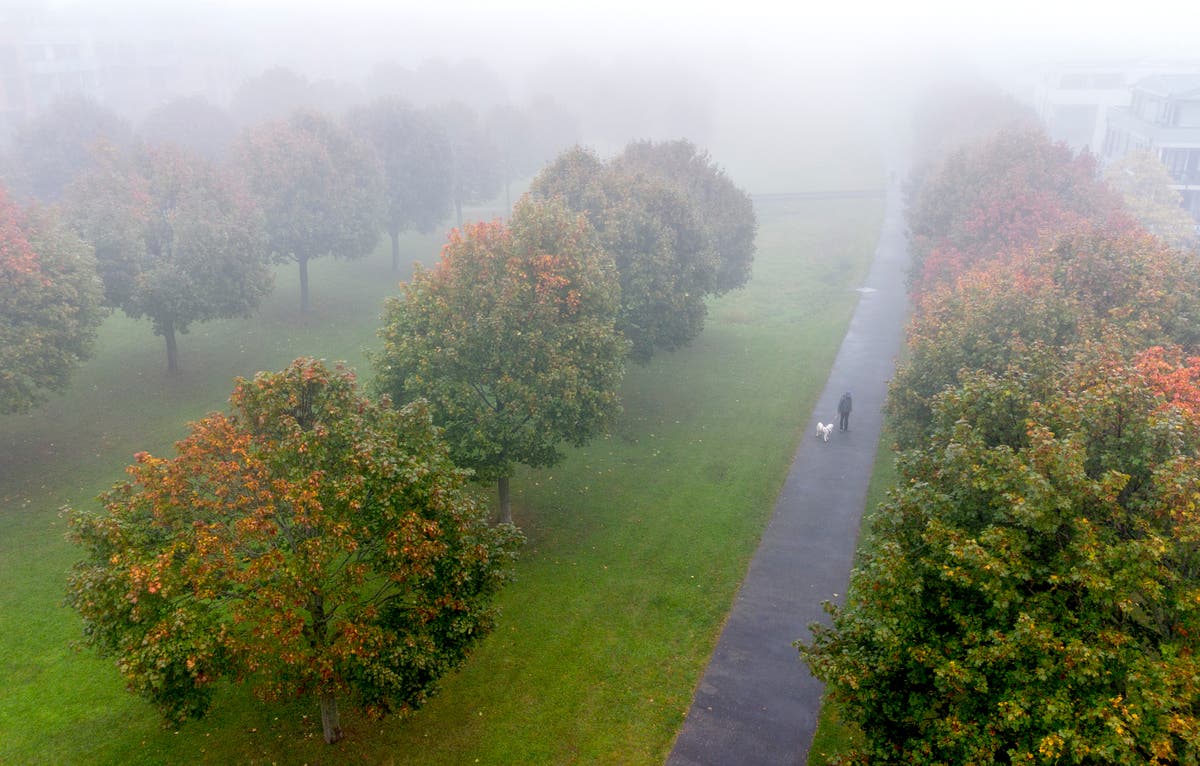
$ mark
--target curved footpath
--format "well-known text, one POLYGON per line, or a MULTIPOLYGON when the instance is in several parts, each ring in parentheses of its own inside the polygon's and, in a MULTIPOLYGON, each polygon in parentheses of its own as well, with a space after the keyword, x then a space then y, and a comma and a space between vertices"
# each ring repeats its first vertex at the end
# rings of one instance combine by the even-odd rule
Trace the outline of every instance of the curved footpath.
POLYGON ((809 623, 826 620, 821 601, 843 602, 883 419, 882 411, 895 357, 901 347, 906 314, 907 243, 904 236, 899 183, 889 185, 882 234, 860 300, 816 408, 811 417, 774 510, 668 760, 668 766, 805 764, 815 728, 823 687, 809 673, 792 642, 810 639, 809 623), (815 423, 835 421, 837 401, 845 390, 853 393, 853 411, 848 432, 833 431, 827 444, 815 437, 815 423))

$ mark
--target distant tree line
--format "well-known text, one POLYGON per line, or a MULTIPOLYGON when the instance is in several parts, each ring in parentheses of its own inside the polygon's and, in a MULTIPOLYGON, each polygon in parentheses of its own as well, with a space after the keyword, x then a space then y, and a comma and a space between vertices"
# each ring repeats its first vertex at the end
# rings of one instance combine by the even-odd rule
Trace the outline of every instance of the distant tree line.
MULTIPOLYGON (((168 371, 179 370, 178 336, 194 323, 251 314, 272 287, 270 262, 296 262, 299 271, 301 311, 309 310, 308 263, 320 257, 360 258, 374 251, 381 229, 391 237, 393 266, 399 268, 399 235, 408 229, 430 234, 454 212, 461 227, 464 206, 487 202, 574 139, 570 119, 543 101, 526 109, 496 104, 482 118, 461 103, 418 109, 392 96, 348 109, 340 120, 306 106, 321 89, 287 70, 271 70, 243 85, 230 112, 197 97, 179 98, 149 112, 136 132, 112 111, 84 97, 64 97, 17 131, 2 168, 12 202, 57 208, 42 215, 67 222, 91 249, 94 257, 78 258, 71 266, 86 274, 91 268, 102 283, 103 306, 150 319, 155 333, 165 339, 168 371)), ((5 411, 16 411, 37 404, 43 391, 65 386, 65 373, 32 372, 13 364, 5 411)), ((73 358, 85 359, 90 345, 63 340, 73 358)), ((103 309, 81 311, 93 330, 103 309)), ((24 328, 37 327, 34 319, 24 318, 24 328)))
POLYGON ((993 125, 931 159, 910 190, 913 311, 906 354, 891 385, 886 411, 897 442, 899 481, 870 521, 872 545, 861 554, 845 605, 830 605, 831 625, 813 625, 813 641, 797 645, 844 719, 858 724, 864 744, 842 757, 843 763, 986 763, 1177 764, 1200 758, 1200 513, 1200 269, 1195 253, 1147 230, 1145 211, 1102 180, 1090 155, 1077 155, 1026 124, 993 125))

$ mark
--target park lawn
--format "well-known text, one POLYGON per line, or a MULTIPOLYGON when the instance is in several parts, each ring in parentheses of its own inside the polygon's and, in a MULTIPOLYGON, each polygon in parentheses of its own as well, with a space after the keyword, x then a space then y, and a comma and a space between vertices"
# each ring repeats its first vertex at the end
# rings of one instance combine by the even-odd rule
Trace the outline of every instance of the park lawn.
MULTIPOLYGON (((322 744, 315 701, 264 706, 241 688, 222 688, 209 718, 174 729, 163 729, 151 707, 125 692, 112 662, 69 648, 80 633, 78 619, 62 606, 65 572, 78 554, 63 539, 59 505, 87 506, 140 448, 166 455, 186 422, 223 405, 233 375, 280 368, 300 353, 350 361, 368 378, 362 349, 374 346, 381 297, 395 291, 384 247, 367 262, 314 262, 312 316, 297 318, 295 279, 288 269, 258 319, 199 326, 180 342, 182 377, 167 378, 161 345, 144 324, 114 317, 105 324, 97 357, 81 371, 72 390, 32 416, 0 418, 0 678, 0 763, 52 762, 71 763, 661 763, 668 751, 757 542, 851 315, 880 230, 882 199, 773 202, 759 208, 760 232, 754 278, 749 286, 712 302, 707 330, 691 347, 630 369, 623 390, 625 413, 611 435, 573 451, 554 469, 520 472, 513 482, 514 517, 527 536, 516 581, 501 594, 498 626, 423 710, 408 718, 370 721, 344 709, 347 739, 333 747, 322 744)), ((438 242, 412 237, 405 246, 411 256, 431 261, 438 242)))

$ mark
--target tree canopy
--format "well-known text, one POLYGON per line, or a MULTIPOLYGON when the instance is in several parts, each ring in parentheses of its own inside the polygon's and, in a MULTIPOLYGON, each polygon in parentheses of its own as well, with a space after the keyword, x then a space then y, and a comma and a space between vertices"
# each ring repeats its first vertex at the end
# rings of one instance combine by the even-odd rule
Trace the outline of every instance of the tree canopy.
POLYGON ((224 109, 199 96, 175 98, 151 110, 143 119, 138 132, 148 142, 154 144, 173 144, 213 162, 220 162, 225 160, 236 136, 237 128, 232 116, 224 109))
POLYGON ((76 236, 54 213, 42 207, 22 210, 0 188, 0 415, 24 411, 44 401, 46 391, 64 390, 76 365, 91 356, 97 327, 103 318, 102 294, 92 249, 76 236))
POLYGON ((173 146, 141 150, 129 161, 111 154, 105 163, 82 176, 69 190, 68 209, 76 229, 94 246, 108 302, 134 318, 149 317, 155 333, 165 338, 169 371, 178 370, 176 333, 186 333, 192 323, 251 314, 273 285, 273 275, 269 268, 262 214, 230 174, 173 146))
POLYGON ((454 204, 457 226, 463 226, 462 206, 487 202, 498 194, 503 184, 500 152, 486 132, 482 123, 474 111, 460 102, 447 102, 431 108, 430 113, 442 128, 449 140, 451 151, 451 196, 454 204))
POLYGON ((399 409, 363 398, 348 370, 301 358, 284 370, 236 380, 229 413, 213 413, 192 424, 170 459, 139 452, 126 480, 101 496, 102 512, 70 512, 71 537, 86 553, 70 574, 68 601, 83 616, 86 642, 115 659, 130 688, 156 705, 169 721, 204 716, 221 679, 248 681, 263 699, 302 697, 319 699, 326 742, 342 738, 336 702, 343 698, 374 716, 417 709, 432 692, 439 678, 462 661, 470 647, 492 627, 495 613, 490 600, 509 574, 520 535, 510 526, 491 527, 464 487, 464 475, 453 467, 423 403, 399 409))
POLYGON ((639 141, 630 143, 614 162, 615 167, 630 174, 646 173, 679 187, 694 206, 698 217, 710 230, 718 261, 715 292, 722 293, 744 286, 750 278, 753 262, 757 224, 752 202, 747 193, 735 185, 707 153, 685 140, 663 142, 639 141))
POLYGON ((425 113, 396 98, 385 98, 351 111, 346 118, 351 130, 373 147, 380 162, 385 188, 385 224, 391 239, 393 269, 399 269, 399 233, 409 229, 429 234, 448 217, 452 200, 452 155, 450 143, 442 128, 425 113))
POLYGON ((1165 165, 1152 153, 1145 151, 1134 151, 1115 161, 1105 169, 1104 179, 1121 197, 1129 211, 1147 231, 1161 238, 1172 247, 1195 250, 1198 244, 1195 221, 1182 206, 1179 192, 1170 187, 1173 181, 1165 165))
POLYGON ((544 198, 560 197, 573 209, 585 213, 598 232, 602 246, 613 257, 620 279, 621 299, 616 326, 630 342, 633 359, 646 362, 656 351, 677 349, 692 341, 702 330, 707 311, 705 298, 717 290, 719 262, 711 231, 700 218, 701 214, 676 184, 650 174, 634 172, 620 166, 605 163, 588 150, 578 147, 566 151, 541 171, 531 184, 530 192, 544 198))
POLYGON ((470 224, 453 232, 433 270, 418 269, 399 295, 387 300, 382 330, 383 350, 374 360, 378 387, 400 401, 429 400, 435 423, 445 429, 454 462, 473 470, 478 478, 498 481, 503 520, 511 520, 507 481, 517 463, 543 467, 561 460, 560 443, 582 445, 609 425, 619 409, 617 388, 623 374, 626 344, 613 326, 618 298, 617 276, 585 217, 570 212, 562 202, 526 199, 518 203, 508 225, 493 223, 470 224))
POLYGON ((1110 226, 1130 227, 1131 219, 1121 211, 1119 200, 1096 176, 1095 161, 1088 155, 1075 155, 1066 145, 1053 143, 1037 128, 1013 128, 1000 131, 983 142, 964 145, 944 158, 927 175, 911 203, 908 214, 913 266, 914 288, 919 291, 947 278, 976 261, 993 257, 999 252, 1037 243, 1042 234, 1077 225, 1086 220, 1107 220, 1110 226))
POLYGON ((903 455, 899 484, 873 520, 875 544, 856 568, 847 605, 832 609, 832 627, 814 626, 814 642, 801 650, 846 717, 858 723, 867 741, 860 754, 871 763, 1185 763, 1200 750, 1200 667, 1197 656, 1200 616, 1195 597, 1200 519, 1192 508, 1200 483, 1200 429, 1193 412, 1179 403, 1196 401, 1194 361, 1184 373, 1161 353, 1150 367, 1160 379, 1093 345, 1065 372, 1046 400, 1027 399, 1022 408, 1024 437, 1017 444, 991 443, 979 435, 975 413, 995 413, 994 402, 1011 400, 1016 378, 975 383, 946 393, 934 404, 941 427, 926 447, 903 455))
POLYGON ((361 258, 375 249, 384 215, 384 181, 379 161, 369 145, 357 139, 327 117, 316 112, 298 111, 286 120, 268 123, 242 134, 235 152, 238 164, 245 174, 249 187, 265 213, 269 247, 278 262, 296 261, 299 268, 302 312, 309 309, 308 261, 320 257, 361 258))

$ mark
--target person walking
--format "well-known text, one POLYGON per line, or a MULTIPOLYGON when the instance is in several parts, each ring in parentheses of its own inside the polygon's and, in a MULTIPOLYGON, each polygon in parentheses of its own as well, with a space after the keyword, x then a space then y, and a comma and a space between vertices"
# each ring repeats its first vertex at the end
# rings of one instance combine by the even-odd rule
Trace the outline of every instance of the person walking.
POLYGON ((849 416, 852 410, 852 398, 850 393, 846 392, 841 397, 838 404, 837 409, 839 416, 839 431, 848 431, 849 416))

